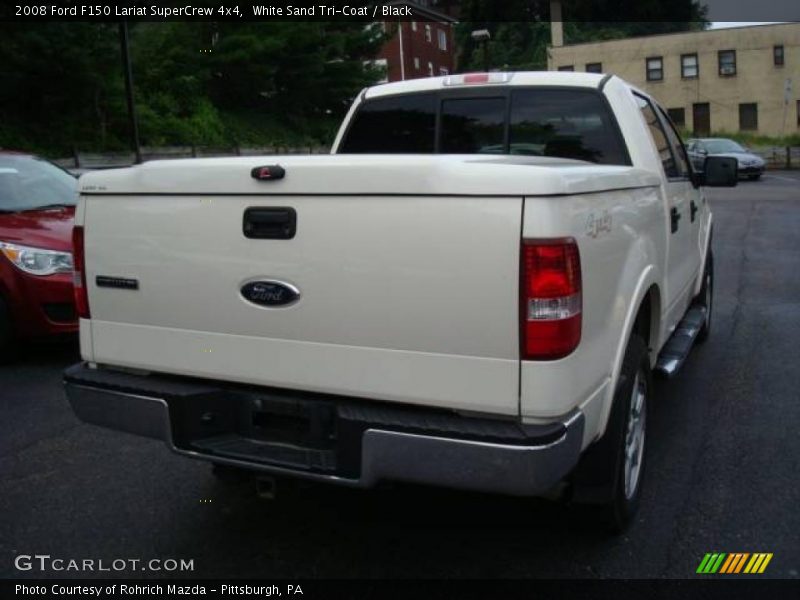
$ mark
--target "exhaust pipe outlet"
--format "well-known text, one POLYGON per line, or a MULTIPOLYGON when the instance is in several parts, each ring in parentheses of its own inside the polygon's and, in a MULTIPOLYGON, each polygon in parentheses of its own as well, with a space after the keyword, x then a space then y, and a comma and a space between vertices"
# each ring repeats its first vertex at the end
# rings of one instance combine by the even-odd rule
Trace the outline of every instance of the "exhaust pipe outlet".
POLYGON ((277 483, 274 477, 260 475, 255 477, 256 492, 259 497, 266 500, 275 500, 277 483))

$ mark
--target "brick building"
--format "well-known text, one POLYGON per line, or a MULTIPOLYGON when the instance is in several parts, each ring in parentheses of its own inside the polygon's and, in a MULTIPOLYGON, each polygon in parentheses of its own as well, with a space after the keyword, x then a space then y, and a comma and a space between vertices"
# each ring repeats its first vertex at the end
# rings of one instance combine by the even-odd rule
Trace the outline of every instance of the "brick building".
POLYGON ((665 107, 677 125, 699 136, 737 132, 748 132, 773 136, 791 135, 800 132, 800 23, 787 23, 679 33, 562 46, 561 23, 554 22, 553 46, 548 50, 548 66, 550 70, 592 71, 616 74, 651 94, 665 107))
POLYGON ((455 68, 454 27, 457 21, 454 17, 424 5, 420 2, 396 2, 395 4, 406 4, 412 8, 416 21, 387 21, 383 23, 384 31, 391 36, 376 57, 376 64, 384 66, 387 73, 386 81, 395 81, 448 74, 453 72, 455 68))

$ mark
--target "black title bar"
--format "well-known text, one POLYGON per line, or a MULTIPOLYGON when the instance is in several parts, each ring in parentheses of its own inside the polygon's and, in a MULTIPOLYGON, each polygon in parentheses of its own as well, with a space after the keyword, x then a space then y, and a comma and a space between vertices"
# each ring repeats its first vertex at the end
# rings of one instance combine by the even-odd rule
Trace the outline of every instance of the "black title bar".
MULTIPOLYGON (((57 21, 161 21, 180 20, 203 21, 281 21, 345 20, 369 22, 379 20, 454 20, 471 22, 528 21, 550 21, 550 0, 496 0, 490 4, 455 0, 421 3, 396 0, 302 0, 273 2, 268 0, 173 0, 165 2, 150 0, 17 0, 0 5, 0 20, 14 22, 57 21)), ((561 0, 563 21, 586 21, 607 23, 639 21, 682 22, 697 14, 691 0, 668 0, 644 6, 640 0, 561 0)), ((698 5, 708 21, 764 22, 777 21, 800 21, 800 2, 792 0, 698 0, 698 5)))
POLYGON ((796 599, 800 590, 800 581, 712 577, 707 579, 679 580, 421 580, 146 580, 100 579, 31 580, 0 580, 0 597, 4 600, 27 598, 69 599, 94 598, 105 600, 140 598, 162 599, 185 598, 219 600, 231 598, 246 599, 278 598, 300 600, 346 600, 372 599, 379 600, 476 599, 529 600, 570 599, 575 598, 597 600, 660 599, 701 600, 759 600, 766 597, 772 600, 796 599))

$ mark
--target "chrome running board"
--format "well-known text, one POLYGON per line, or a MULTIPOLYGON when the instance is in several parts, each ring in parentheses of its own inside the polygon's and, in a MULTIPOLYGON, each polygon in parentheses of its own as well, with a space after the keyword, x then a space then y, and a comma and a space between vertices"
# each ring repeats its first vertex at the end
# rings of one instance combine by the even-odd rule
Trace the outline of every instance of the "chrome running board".
POLYGON ((657 360, 655 371, 667 377, 672 377, 678 372, 690 352, 696 338, 705 320, 706 308, 701 306, 691 306, 661 351, 657 360))

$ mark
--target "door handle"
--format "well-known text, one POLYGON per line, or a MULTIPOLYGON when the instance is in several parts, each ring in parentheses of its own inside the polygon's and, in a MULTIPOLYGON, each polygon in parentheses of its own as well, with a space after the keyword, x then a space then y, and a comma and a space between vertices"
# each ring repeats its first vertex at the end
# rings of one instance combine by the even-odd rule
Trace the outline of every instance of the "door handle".
POLYGON ((695 221, 697 210, 698 212, 698 207, 694 201, 693 199, 690 204, 690 218, 691 222, 695 221))
POLYGON ((671 222, 671 233, 677 232, 679 227, 679 221, 681 217, 680 213, 678 211, 677 207, 672 207, 670 212, 671 222))

